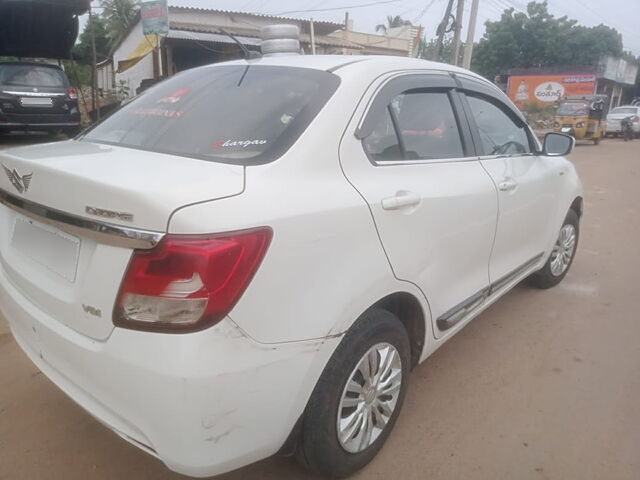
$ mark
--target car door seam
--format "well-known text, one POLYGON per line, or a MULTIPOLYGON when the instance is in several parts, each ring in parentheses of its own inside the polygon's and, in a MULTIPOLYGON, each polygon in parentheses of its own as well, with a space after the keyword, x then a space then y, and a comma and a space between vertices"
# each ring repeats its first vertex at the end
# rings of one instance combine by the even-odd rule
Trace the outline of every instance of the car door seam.
MULTIPOLYGON (((410 284, 417 288, 421 293, 429 311, 429 316, 432 320, 433 314, 430 303, 426 294, 418 285, 410 281, 399 279, 394 270, 388 254, 381 237, 373 212, 369 203, 361 192, 350 180, 344 169, 341 154, 341 148, 350 126, 354 120, 359 107, 365 99, 367 93, 374 83, 390 73, 382 74, 375 78, 364 91, 356 105, 343 131, 338 144, 338 164, 344 178, 362 200, 368 211, 379 242, 392 274, 397 280, 410 284)), ((362 115, 366 114, 366 109, 370 106, 376 93, 381 88, 376 88, 371 94, 371 98, 362 115)), ((433 321, 429 321, 430 326, 433 338, 437 340, 436 333, 433 325, 433 321)), ((361 118, 358 122, 359 124, 362 120, 361 118)))

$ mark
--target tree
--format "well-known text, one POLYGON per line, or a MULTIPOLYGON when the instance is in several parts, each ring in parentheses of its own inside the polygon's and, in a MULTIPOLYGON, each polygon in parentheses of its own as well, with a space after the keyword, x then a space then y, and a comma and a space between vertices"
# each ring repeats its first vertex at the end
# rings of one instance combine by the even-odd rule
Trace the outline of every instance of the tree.
POLYGON ((614 29, 603 25, 588 27, 577 25, 577 21, 564 16, 557 18, 548 12, 547 2, 533 2, 527 4, 527 13, 516 13, 513 7, 504 11, 499 21, 487 21, 485 34, 475 49, 472 68, 489 79, 512 68, 524 68, 563 65, 594 65, 601 55, 621 56, 622 52, 622 36, 614 29))
POLYGON ((97 61, 99 62, 109 57, 109 49, 110 41, 105 19, 97 15, 93 15, 90 22, 87 23, 79 38, 79 42, 74 47, 72 53, 74 59, 83 64, 90 64, 92 61, 92 28, 94 31, 95 37, 97 61))
POLYGON ((381 32, 385 35, 389 28, 393 28, 411 25, 413 24, 408 20, 404 20, 400 15, 393 16, 389 15, 387 18, 387 24, 380 24, 375 27, 375 32, 381 32))
MULTIPOLYGON (((426 39, 421 39, 418 51, 418 57, 424 59, 431 60, 434 58, 437 48, 437 39, 432 39, 426 42, 426 39)), ((453 50, 454 50, 452 38, 445 38, 443 44, 443 49, 441 58, 438 58, 437 61, 442 61, 449 63, 453 55, 453 50)), ((465 43, 462 42, 458 61, 458 65, 462 64, 462 60, 465 43)))
POLYGON ((102 15, 106 23, 107 34, 111 45, 115 44, 118 40, 124 36, 131 25, 136 18, 138 10, 138 0, 102 0, 101 5, 104 9, 102 15))

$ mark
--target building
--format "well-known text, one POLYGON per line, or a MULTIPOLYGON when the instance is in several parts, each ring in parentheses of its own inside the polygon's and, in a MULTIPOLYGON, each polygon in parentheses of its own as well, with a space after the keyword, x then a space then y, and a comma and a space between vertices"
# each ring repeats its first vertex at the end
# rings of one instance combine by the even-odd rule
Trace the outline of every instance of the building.
POLYGON ((403 27, 389 30, 385 36, 353 31, 352 22, 347 18, 344 23, 339 23, 265 15, 252 13, 215 10, 187 7, 169 7, 169 34, 165 37, 143 36, 141 19, 136 20, 128 32, 112 51, 112 58, 99 66, 98 85, 102 90, 118 89, 125 90, 133 94, 157 80, 187 69, 206 64, 241 58, 242 54, 236 42, 223 32, 230 33, 249 49, 260 51, 260 28, 267 25, 280 24, 293 24, 299 26, 301 48, 304 54, 378 54, 409 56, 413 54, 419 32, 418 27, 403 27))

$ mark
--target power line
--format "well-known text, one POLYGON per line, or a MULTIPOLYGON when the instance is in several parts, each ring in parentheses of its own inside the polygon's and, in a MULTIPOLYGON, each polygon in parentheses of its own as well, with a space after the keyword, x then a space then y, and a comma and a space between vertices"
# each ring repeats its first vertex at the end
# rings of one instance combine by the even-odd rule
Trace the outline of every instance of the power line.
POLYGON ((415 18, 413 21, 414 24, 418 23, 426 13, 428 10, 437 0, 431 0, 421 11, 415 18))
POLYGON ((303 10, 294 10, 276 13, 272 13, 269 15, 284 15, 297 13, 318 12, 332 11, 350 9, 360 8, 384 4, 396 3, 402 0, 379 0, 379 1, 362 4, 328 8, 309 9, 303 10))

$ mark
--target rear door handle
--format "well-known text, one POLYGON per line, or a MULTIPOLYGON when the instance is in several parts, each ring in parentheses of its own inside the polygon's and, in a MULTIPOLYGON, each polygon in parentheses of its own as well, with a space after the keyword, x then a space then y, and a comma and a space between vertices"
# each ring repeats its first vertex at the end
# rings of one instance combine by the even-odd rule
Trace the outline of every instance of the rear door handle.
POLYGON ((497 185, 500 191, 510 192, 516 189, 519 183, 512 179, 505 179, 497 185))
POLYGON ((382 199, 382 208, 385 210, 397 210, 408 207, 417 206, 421 200, 420 196, 412 192, 406 191, 399 191, 393 196, 382 199))

